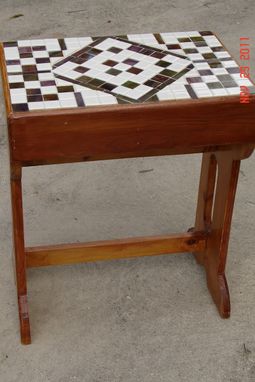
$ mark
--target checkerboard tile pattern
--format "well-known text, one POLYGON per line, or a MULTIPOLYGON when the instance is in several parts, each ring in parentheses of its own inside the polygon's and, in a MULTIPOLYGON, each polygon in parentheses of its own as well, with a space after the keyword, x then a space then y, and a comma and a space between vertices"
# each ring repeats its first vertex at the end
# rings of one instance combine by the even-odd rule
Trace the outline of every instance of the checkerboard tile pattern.
POLYGON ((191 31, 187 32, 130 35, 113 37, 51 39, 39 40, 25 40, 3 43, 13 111, 22 111, 90 106, 123 103, 131 103, 181 99, 193 99, 207 97, 235 95, 240 94, 240 85, 249 87, 250 93, 255 95, 255 87, 249 79, 240 78, 239 67, 217 38, 210 32, 191 31))
POLYGON ((133 43, 123 39, 108 37, 106 38, 100 38, 67 58, 54 65, 53 73, 58 77, 63 79, 92 89, 104 91, 116 95, 119 101, 128 102, 143 102, 149 99, 161 89, 166 87, 191 70, 193 66, 187 58, 158 49, 149 47, 143 44, 133 43))

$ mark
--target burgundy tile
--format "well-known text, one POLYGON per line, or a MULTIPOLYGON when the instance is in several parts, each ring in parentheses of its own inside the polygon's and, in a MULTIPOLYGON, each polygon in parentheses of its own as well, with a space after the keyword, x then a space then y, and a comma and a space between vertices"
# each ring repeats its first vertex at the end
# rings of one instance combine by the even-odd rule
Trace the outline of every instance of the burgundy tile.
POLYGON ((128 47, 128 51, 129 50, 137 52, 140 52, 144 49, 138 45, 140 44, 136 45, 130 45, 132 46, 128 47))
POLYGON ((20 88, 24 88, 25 86, 24 82, 21 82, 17 83, 9 83, 9 88, 11 89, 20 88))
POLYGON ((176 49, 181 49, 181 46, 178 44, 168 44, 167 47, 169 49, 178 50, 176 49))
POLYGON ((108 60, 104 62, 103 63, 103 64, 108 66, 113 67, 119 63, 112 60, 108 60))
POLYGON ((87 72, 89 69, 81 66, 79 66, 74 69, 76 72, 83 73, 87 72))
POLYGON ((26 89, 26 92, 28 96, 35 95, 40 95, 41 93, 41 89, 37 88, 39 89, 26 89))
POLYGON ((136 68, 137 67, 132 67, 130 68, 126 71, 134 74, 138 74, 142 72, 142 69, 136 68))
POLYGON ((30 73, 37 72, 37 68, 36 65, 22 65, 22 71, 25 73, 30 73))

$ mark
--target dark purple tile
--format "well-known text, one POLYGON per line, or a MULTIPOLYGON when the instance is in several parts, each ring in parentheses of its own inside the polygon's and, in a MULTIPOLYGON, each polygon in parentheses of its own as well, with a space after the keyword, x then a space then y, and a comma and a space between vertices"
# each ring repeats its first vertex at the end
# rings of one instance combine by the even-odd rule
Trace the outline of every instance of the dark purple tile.
POLYGON ((19 47, 18 49, 20 54, 29 53, 33 52, 32 51, 32 48, 30 47, 19 47))
POLYGON ((45 81, 40 81, 40 83, 42 87, 45 86, 55 86, 56 84, 54 80, 43 80, 45 81))
POLYGON ((238 67, 235 67, 231 68, 227 68, 225 69, 229 72, 228 73, 232 74, 236 74, 240 73, 240 68, 238 67))
POLYGON ((43 101, 43 99, 42 95, 38 94, 34 95, 29 95, 27 98, 29 103, 30 102, 39 102, 43 101))
POLYGON ((191 86, 192 85, 185 85, 185 87, 187 91, 192 99, 196 99, 198 98, 196 94, 191 86))
POLYGON ((43 51, 47 50, 46 47, 47 46, 36 46, 32 47, 32 50, 35 51, 43 51))
POLYGON ((47 57, 43 57, 39 58, 36 58, 36 63, 39 64, 46 63, 50 63, 50 59, 47 57))
POLYGON ((187 81, 190 85, 192 83, 196 83, 203 82, 201 78, 199 77, 189 77, 191 78, 187 78, 187 81))
POLYGON ((132 46, 128 47, 128 51, 129 50, 137 52, 142 52, 140 51, 144 49, 138 45, 130 45, 132 46))
POLYGON ((128 65, 133 66, 138 63, 138 61, 133 59, 127 59, 123 61, 123 63, 128 65))
POLYGON ((202 76, 213 75, 213 72, 212 71, 208 69, 203 69, 205 70, 198 70, 199 74, 202 76))
POLYGON ((7 60, 6 63, 6 65, 20 65, 20 60, 7 60))
POLYGON ((83 99, 83 98, 80 92, 76 92, 78 93, 74 93, 74 94, 78 107, 82 107, 85 106, 83 99))
POLYGON ((12 108, 14 112, 21 112, 28 111, 28 104, 26 103, 22 103, 18 104, 12 104, 12 108))

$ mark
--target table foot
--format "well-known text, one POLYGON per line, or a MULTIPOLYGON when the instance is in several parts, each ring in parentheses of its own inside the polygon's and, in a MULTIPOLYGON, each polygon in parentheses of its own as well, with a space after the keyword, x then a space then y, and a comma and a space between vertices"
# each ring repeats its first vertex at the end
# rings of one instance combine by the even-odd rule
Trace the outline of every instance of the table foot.
POLYGON ((31 343, 30 326, 28 311, 28 306, 27 295, 22 295, 18 297, 19 314, 20 322, 20 327, 21 343, 25 345, 29 344, 31 343))

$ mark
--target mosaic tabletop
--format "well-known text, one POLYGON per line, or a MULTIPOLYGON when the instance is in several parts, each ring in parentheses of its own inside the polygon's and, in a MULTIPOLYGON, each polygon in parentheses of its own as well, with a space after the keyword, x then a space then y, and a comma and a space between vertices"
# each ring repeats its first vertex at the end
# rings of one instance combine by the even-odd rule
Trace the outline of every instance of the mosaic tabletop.
POLYGON ((3 43, 5 60, 12 108, 14 112, 48 109, 69 108, 104 105, 139 103, 184 99, 194 99, 219 96, 240 95, 240 86, 248 86, 251 94, 255 94, 255 88, 251 81, 240 76, 240 68, 226 49, 212 32, 205 31, 201 32, 191 31, 187 32, 148 34, 135 34, 123 36, 117 36, 30 40, 23 40, 3 43))

